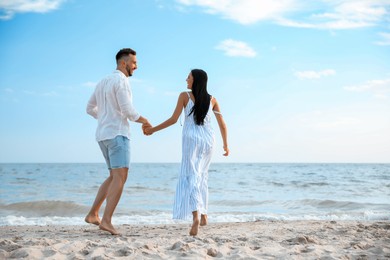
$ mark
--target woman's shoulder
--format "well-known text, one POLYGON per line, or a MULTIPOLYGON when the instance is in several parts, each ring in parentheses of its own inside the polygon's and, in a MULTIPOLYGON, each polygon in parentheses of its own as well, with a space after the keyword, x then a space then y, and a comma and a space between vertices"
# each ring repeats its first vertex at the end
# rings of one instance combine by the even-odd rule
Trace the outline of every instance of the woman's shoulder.
POLYGON ((190 92, 188 91, 184 91, 180 93, 179 98, 186 99, 190 98, 190 92))
POLYGON ((210 99, 213 105, 217 102, 216 97, 210 94, 210 99))
POLYGON ((191 98, 190 96, 190 92, 186 91, 184 91, 179 94, 178 102, 182 102, 183 106, 186 106, 188 102, 191 98))

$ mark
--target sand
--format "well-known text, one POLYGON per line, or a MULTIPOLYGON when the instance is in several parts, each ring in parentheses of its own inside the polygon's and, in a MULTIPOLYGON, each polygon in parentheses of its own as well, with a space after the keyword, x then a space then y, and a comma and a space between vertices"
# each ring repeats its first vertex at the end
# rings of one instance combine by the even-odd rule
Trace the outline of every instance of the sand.
POLYGON ((150 225, 124 225, 116 226, 121 236, 113 236, 92 225, 74 226, 0 226, 0 259, 20 258, 31 259, 211 259, 215 258, 226 259, 390 259, 390 221, 372 222, 338 221, 259 221, 240 223, 212 223, 205 227, 201 227, 198 236, 192 237, 188 235, 190 224, 150 225))

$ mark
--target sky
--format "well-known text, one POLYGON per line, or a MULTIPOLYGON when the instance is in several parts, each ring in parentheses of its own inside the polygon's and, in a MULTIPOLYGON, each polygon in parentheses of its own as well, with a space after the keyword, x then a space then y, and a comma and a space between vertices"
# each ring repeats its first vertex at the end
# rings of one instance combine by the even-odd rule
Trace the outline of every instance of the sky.
MULTIPOLYGON (((129 47, 137 51, 138 68, 130 79, 135 108, 155 126, 171 116, 175 107, 179 93, 186 90, 186 78, 191 69, 200 68, 208 73, 208 92, 218 100, 228 128, 230 157, 223 157, 222 141, 217 124, 213 118, 216 137, 216 147, 212 162, 295 163, 390 163, 390 0, 329 0, 315 1, 293 0, 120 0, 113 1, 48 0, 0 0, 0 163, 92 163, 104 161, 95 139, 96 120, 85 113, 86 104, 97 82, 116 69, 115 56, 119 49, 129 47)), ((131 122, 131 162, 181 162, 181 122, 151 136, 143 136, 140 124, 131 122)))

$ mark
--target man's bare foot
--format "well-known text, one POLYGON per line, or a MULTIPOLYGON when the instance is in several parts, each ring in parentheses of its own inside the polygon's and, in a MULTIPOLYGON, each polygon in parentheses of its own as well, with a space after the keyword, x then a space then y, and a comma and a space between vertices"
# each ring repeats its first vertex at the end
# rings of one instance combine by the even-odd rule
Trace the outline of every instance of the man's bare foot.
POLYGON ((207 215, 205 214, 201 214, 201 217, 200 226, 206 226, 208 222, 207 219, 207 215))
POLYGON ((99 226, 100 229, 106 231, 110 232, 113 235, 119 235, 119 232, 114 228, 112 224, 101 223, 99 226))
POLYGON ((192 236, 196 236, 198 232, 199 228, 199 221, 197 218, 195 221, 194 219, 190 232, 188 233, 192 236))
POLYGON ((85 222, 96 225, 100 225, 101 222, 99 217, 97 216, 92 215, 88 214, 85 218, 85 222))

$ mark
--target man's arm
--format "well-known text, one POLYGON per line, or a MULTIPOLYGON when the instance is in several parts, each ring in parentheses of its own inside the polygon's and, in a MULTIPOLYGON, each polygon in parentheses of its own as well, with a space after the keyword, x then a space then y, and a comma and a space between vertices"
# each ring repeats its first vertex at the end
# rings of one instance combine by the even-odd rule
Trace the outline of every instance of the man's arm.
POLYGON ((132 95, 129 84, 123 80, 121 80, 119 88, 117 89, 116 96, 119 107, 121 111, 130 121, 137 122, 141 116, 136 110, 133 105, 132 99, 132 95))
POLYGON ((95 91, 91 96, 88 102, 86 110, 87 114, 88 114, 97 119, 98 109, 96 100, 95 91))

